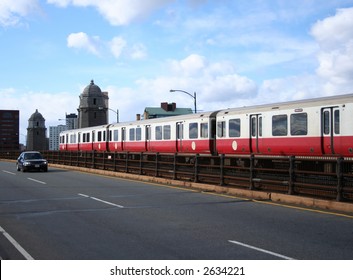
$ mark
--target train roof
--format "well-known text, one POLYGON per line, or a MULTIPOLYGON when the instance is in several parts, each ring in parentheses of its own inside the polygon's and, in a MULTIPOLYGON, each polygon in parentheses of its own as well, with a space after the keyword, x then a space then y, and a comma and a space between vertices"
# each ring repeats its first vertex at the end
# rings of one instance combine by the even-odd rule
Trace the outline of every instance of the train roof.
POLYGON ((346 94, 342 95, 323 97, 315 98, 284 102, 272 103, 261 105, 247 106, 235 108, 231 108, 220 110, 217 115, 222 116, 227 114, 231 112, 235 113, 236 112, 242 113, 253 112, 261 112, 274 110, 285 109, 295 109, 313 107, 318 106, 323 107, 321 106, 326 106, 342 104, 351 103, 353 102, 353 94, 346 94))
POLYGON ((198 119, 207 118, 215 114, 214 110, 209 112, 205 112, 194 114, 187 114, 174 116, 159 118, 148 119, 131 121, 125 122, 115 123, 111 124, 111 127, 117 126, 132 125, 139 125, 157 123, 162 123, 178 121, 185 121, 194 119, 198 119))

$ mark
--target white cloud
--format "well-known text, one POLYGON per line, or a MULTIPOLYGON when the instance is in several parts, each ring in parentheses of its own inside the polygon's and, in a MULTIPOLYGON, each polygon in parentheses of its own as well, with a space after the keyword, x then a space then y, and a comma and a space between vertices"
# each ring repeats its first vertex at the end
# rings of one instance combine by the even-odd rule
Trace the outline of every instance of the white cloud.
POLYGON ((311 29, 311 33, 319 45, 320 50, 317 55, 319 66, 317 69, 317 74, 326 80, 324 89, 332 93, 340 92, 345 94, 353 88, 353 63, 352 65, 353 58, 353 8, 348 8, 346 9, 338 9, 335 15, 317 22, 311 29))
POLYGON ((171 61, 171 65, 172 69, 177 75, 190 76, 200 75, 203 70, 205 70, 205 65, 206 61, 205 57, 196 54, 192 54, 180 61, 175 60, 171 61))
POLYGON ((66 7, 69 5, 85 7, 92 6, 97 9, 102 16, 112 25, 126 25, 134 21, 149 15, 152 11, 156 10, 164 5, 168 3, 173 2, 173 0, 148 0, 150 1, 132 0, 127 1, 125 0, 47 0, 48 3, 56 5, 62 7, 66 7))
POLYGON ((38 0, 1 0, 0 3, 0 26, 10 26, 18 24, 21 20, 22 18, 35 11, 38 9, 38 0))
POLYGON ((6 110, 20 110, 20 139, 23 144, 25 141, 25 135, 27 134, 28 120, 35 111, 37 109, 42 114, 46 121, 45 123, 49 134, 49 126, 55 126, 59 124, 65 124, 57 119, 65 119, 65 112, 70 113, 75 113, 79 103, 79 96, 71 93, 63 92, 56 93, 42 92, 24 92, 13 88, 3 89, 0 88, 0 93, 2 100, 2 104, 6 104, 6 110), (53 108, 57 108, 57 110, 53 110, 53 108))
POLYGON ((146 47, 141 43, 136 43, 131 46, 129 46, 127 42, 123 37, 119 36, 114 37, 108 41, 101 40, 98 36, 91 36, 83 32, 76 33, 71 33, 67 38, 67 45, 69 48, 73 48, 85 50, 90 53, 99 56, 109 54, 113 55, 116 59, 120 59, 123 55, 126 57, 136 60, 145 58, 147 54, 146 47))
POLYGON ((147 55, 147 51, 145 46, 141 43, 136 43, 138 44, 134 44, 131 49, 131 53, 130 55, 132 59, 136 59, 136 60, 145 58, 147 55))
POLYGON ((97 37, 91 37, 86 34, 87 33, 81 32, 77 32, 79 33, 71 33, 67 38, 67 45, 70 49, 71 48, 83 49, 95 55, 99 55, 98 46, 100 42, 99 38, 97 37))
POLYGON ((110 49, 114 57, 118 59, 121 55, 123 51, 127 44, 127 42, 121 37, 114 37, 109 44, 110 45, 110 49))

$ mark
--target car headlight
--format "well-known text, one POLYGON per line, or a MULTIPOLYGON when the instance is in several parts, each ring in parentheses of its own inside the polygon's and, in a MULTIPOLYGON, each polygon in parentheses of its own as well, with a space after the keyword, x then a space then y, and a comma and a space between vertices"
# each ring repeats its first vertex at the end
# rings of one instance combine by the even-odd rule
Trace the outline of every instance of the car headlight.
POLYGON ((28 166, 32 163, 25 161, 24 161, 23 164, 24 166, 28 166))
POLYGON ((49 163, 46 161, 44 161, 43 164, 46 165, 49 163))

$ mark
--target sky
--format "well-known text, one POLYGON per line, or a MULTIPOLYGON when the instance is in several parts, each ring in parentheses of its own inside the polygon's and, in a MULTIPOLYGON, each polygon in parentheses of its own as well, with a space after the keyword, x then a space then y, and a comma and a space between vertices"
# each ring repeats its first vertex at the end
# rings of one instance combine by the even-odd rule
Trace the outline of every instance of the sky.
POLYGON ((176 103, 178 107, 193 108, 193 98, 181 92, 170 93, 170 89, 179 89, 197 95, 197 108, 199 112, 238 107, 352 93, 353 85, 353 0, 298 0, 294 1, 278 0, 105 0, 0 0, 0 110, 20 110, 20 141, 24 143, 30 116, 38 109, 45 119, 47 128, 64 123, 65 114, 76 113, 79 105, 79 96, 92 79, 101 89, 109 94, 109 122, 115 122, 117 110, 121 121, 135 120, 137 114, 143 114, 144 107, 159 107, 162 102, 176 103))

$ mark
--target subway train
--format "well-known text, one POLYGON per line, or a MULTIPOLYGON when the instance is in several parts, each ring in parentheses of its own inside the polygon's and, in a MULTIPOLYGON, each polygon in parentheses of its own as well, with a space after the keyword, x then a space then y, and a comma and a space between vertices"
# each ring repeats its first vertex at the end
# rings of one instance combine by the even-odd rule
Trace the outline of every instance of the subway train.
POLYGON ((353 94, 348 94, 337 96, 327 97, 255 106, 227 109, 209 112, 109 124, 100 126, 64 131, 60 133, 60 150, 71 151, 92 151, 174 153, 190 154, 231 155, 246 155, 250 154, 261 155, 288 156, 324 156, 353 157, 353 94))

